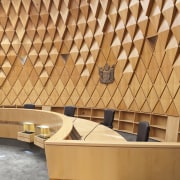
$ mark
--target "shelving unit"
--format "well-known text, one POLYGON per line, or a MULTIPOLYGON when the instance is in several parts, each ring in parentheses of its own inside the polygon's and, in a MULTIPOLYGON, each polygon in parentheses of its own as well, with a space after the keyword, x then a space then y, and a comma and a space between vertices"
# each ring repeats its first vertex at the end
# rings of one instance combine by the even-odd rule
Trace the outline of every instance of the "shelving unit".
POLYGON ((151 115, 151 122, 150 123, 152 127, 160 129, 164 129, 165 131, 167 124, 167 116, 153 115, 151 115))
POLYGON ((124 132, 131 133, 133 132, 133 123, 130 121, 121 121, 120 119, 119 124, 119 130, 124 132))
POLYGON ((89 120, 91 120, 91 108, 78 108, 77 111, 77 117, 82 118, 89 120))
MULTIPOLYGON (((137 134, 138 124, 141 121, 148 121, 150 125, 150 138, 160 141, 169 141, 169 135, 167 131, 168 129, 168 131, 172 129, 170 125, 168 127, 167 124, 168 120, 168 116, 156 114, 129 111, 119 110, 115 110, 115 114, 113 124, 113 129, 117 131, 121 131, 134 134, 137 134)), ((104 118, 104 109, 92 108, 87 108, 77 107, 76 112, 76 117, 83 118, 89 120, 94 121, 98 123, 102 122, 104 118)), ((63 107, 52 107, 52 111, 63 113, 63 107)), ((177 141, 180 141, 180 128, 178 125, 178 132, 176 136, 177 141)), ((177 127, 177 120, 175 124, 177 127)), ((171 121, 169 119, 170 123, 171 125, 171 121)), ((174 136, 173 139, 175 139, 174 136)))
POLYGON ((114 115, 113 128, 115 130, 119 130, 119 122, 120 112, 116 110, 114 115))
POLYGON ((166 131, 163 129, 151 126, 150 129, 150 138, 154 139, 158 141, 165 141, 165 139, 166 131))
POLYGON ((103 121, 104 117, 104 109, 93 109, 92 107, 91 113, 92 111, 91 116, 91 120, 96 122, 99 123, 103 121))
POLYGON ((152 114, 154 115, 151 115, 150 124, 150 138, 155 139, 159 141, 165 141, 166 134, 167 122, 167 116, 156 115, 152 114))
POLYGON ((133 132, 133 128, 134 116, 134 112, 120 111, 119 126, 119 130, 122 131, 126 132, 131 133, 133 132))
MULTIPOLYGON (((137 134, 138 123, 141 121, 148 121, 150 125, 150 138, 160 141, 171 142, 180 142, 180 121, 179 117, 169 116, 157 114, 138 112, 119 110, 115 110, 115 114, 113 124, 113 129, 117 131, 121 131, 134 134, 137 134)), ((99 123, 103 121, 104 117, 104 109, 93 108, 83 107, 76 107, 75 117, 81 118, 93 121, 99 123)), ((49 110, 59 113, 64 113, 64 107, 60 106, 51 106, 49 110)), ((20 106, 14 106, 11 108, 23 108, 20 106)), ((3 106, 3 108, 9 108, 9 106, 3 106)), ((39 107, 38 107, 37 109, 44 109, 39 107)))
POLYGON ((51 111, 58 112, 58 113, 62 113, 63 115, 64 111, 64 107, 58 106, 52 106, 51 109, 51 111))
POLYGON ((150 123, 151 118, 150 114, 146 113, 148 114, 142 113, 137 112, 136 114, 135 112, 135 116, 134 123, 138 123, 137 124, 142 121, 148 121, 150 123))

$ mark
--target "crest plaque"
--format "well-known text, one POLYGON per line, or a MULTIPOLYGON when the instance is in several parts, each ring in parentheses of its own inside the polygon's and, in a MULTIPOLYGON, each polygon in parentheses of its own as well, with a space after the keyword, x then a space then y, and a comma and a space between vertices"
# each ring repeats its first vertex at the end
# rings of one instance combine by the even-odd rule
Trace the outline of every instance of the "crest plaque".
POLYGON ((100 82, 104 84, 108 84, 113 82, 114 80, 114 71, 115 65, 112 65, 111 67, 106 63, 104 67, 99 67, 99 70, 100 82))

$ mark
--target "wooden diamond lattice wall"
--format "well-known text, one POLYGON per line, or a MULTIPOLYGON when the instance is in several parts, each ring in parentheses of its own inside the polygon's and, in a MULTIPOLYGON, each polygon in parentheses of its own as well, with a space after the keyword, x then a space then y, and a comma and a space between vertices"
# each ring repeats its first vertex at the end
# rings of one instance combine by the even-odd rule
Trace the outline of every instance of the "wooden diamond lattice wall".
POLYGON ((0 4, 0 97, 0 101, 1 105, 21 105, 25 103, 33 103, 37 105, 48 105, 63 106, 67 104, 72 104, 77 106, 102 108, 109 107, 119 109, 176 115, 180 114, 179 96, 180 66, 179 46, 180 38, 179 32, 180 24, 180 1, 164 0, 143 1, 135 0, 99 0, 95 1, 91 0, 75 0, 71 1, 63 0, 58 1, 54 0, 34 0, 30 1, 24 0, 2 0, 0 4), (99 83, 98 68, 103 66, 107 63, 111 65, 115 64, 115 80, 112 84, 106 85, 99 83))

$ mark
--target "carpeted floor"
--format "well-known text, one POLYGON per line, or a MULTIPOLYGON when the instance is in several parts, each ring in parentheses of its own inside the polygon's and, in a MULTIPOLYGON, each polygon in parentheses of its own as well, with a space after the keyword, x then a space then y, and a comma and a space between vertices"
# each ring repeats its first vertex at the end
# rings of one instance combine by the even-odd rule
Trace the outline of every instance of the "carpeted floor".
MULTIPOLYGON (((134 134, 124 132, 118 131, 117 132, 121 135, 128 141, 136 141, 136 135, 134 134)), ((147 140, 150 142, 157 142, 157 141, 150 138, 147 140)))
POLYGON ((0 180, 48 180, 48 175, 45 156, 44 150, 32 144, 27 143, 16 140, 1 138, 0 139, 0 180))

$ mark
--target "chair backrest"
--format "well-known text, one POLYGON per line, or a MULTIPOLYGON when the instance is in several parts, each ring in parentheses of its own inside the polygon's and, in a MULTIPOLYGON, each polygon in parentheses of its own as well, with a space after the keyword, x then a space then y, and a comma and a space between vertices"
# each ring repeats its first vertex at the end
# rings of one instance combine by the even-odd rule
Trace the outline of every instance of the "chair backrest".
POLYGON ((64 114, 68 116, 74 117, 75 112, 76 108, 75 106, 65 106, 64 109, 64 114))
POLYGON ((110 128, 111 128, 114 126, 112 125, 113 123, 115 111, 112 109, 105 109, 104 112, 104 121, 100 124, 102 124, 110 128))
POLYGON ((35 109, 35 105, 33 104, 24 104, 24 108, 27 109, 35 109))
POLYGON ((136 141, 148 141, 149 137, 150 127, 148 122, 146 121, 141 121, 140 123, 139 121, 138 128, 138 129, 136 141))

